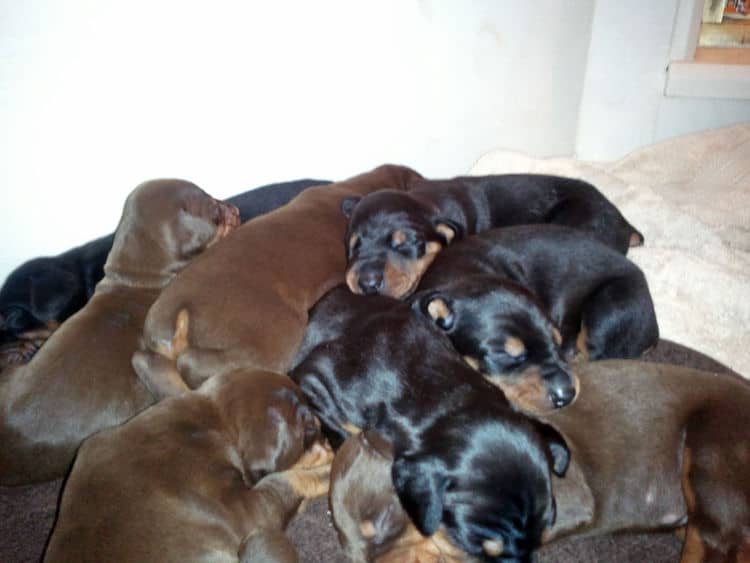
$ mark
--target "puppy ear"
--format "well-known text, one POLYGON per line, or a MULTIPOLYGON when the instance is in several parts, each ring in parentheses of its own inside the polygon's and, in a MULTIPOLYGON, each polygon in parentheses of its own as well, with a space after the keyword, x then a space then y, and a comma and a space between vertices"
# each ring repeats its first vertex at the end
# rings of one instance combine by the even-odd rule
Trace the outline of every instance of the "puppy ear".
POLYGON ((445 492, 449 481, 442 468, 433 459, 416 459, 408 457, 398 457, 392 465, 392 480, 401 503, 419 531, 425 536, 430 536, 436 532, 441 522, 445 492))
POLYGON ((178 218, 181 224, 182 228, 176 235, 178 239, 178 246, 179 258, 185 259, 189 259, 202 252, 213 239, 217 229, 216 225, 202 218, 191 214, 184 210, 180 210, 178 218))
POLYGON ((361 196, 350 196, 342 199, 340 206, 342 212, 346 218, 350 218, 352 213, 354 209, 361 199, 361 196))
POLYGON ((570 461, 570 454, 569 449, 562 435, 553 427, 546 424, 539 423, 539 428, 543 438, 547 445, 552 462, 551 467, 554 474, 561 477, 565 475, 570 461))
POLYGON ((445 296, 435 292, 429 292, 421 295, 417 294, 412 304, 412 309, 428 317, 440 328, 445 331, 449 331, 453 328, 455 321, 455 317, 452 300, 445 296))
POLYGON ((52 267, 32 276, 30 280, 31 292, 31 311, 35 318, 42 321, 61 320, 61 315, 69 306, 80 290, 79 280, 70 272, 56 267, 52 267))
POLYGON ((463 231, 457 223, 448 219, 442 218, 438 218, 433 222, 434 228, 443 239, 444 244, 448 246, 456 237, 461 238, 463 235, 463 231))

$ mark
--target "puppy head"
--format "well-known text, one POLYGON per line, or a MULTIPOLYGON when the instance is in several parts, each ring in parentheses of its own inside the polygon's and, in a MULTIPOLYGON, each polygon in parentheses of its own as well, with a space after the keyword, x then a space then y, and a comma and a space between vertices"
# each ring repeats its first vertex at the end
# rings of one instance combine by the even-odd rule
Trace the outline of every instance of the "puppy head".
POLYGON ((250 481, 255 482, 266 474, 291 468, 311 448, 322 441, 319 423, 297 387, 287 376, 275 373, 255 370, 240 370, 224 375, 211 378, 200 388, 202 392, 213 396, 227 427, 235 439, 245 473, 250 481))
POLYGON ((338 450, 332 464, 330 490, 329 494, 332 520, 339 536, 340 543, 349 560, 358 562, 371 561, 385 553, 406 529, 410 520, 401 507, 391 480, 392 449, 390 444, 376 432, 364 431, 347 439, 338 450))
POLYGON ((562 357, 560 346, 560 334, 535 296, 522 287, 495 276, 477 275, 459 279, 438 289, 419 292, 413 299, 413 308, 430 319, 448 335, 453 345, 469 364, 505 391, 509 399, 524 410, 534 413, 542 413, 571 404, 577 395, 578 380, 562 357))
POLYGON ((549 435, 536 429, 532 421, 516 414, 515 421, 502 416, 482 418, 473 412, 444 423, 438 423, 425 438, 420 450, 397 456, 392 467, 392 478, 402 505, 422 534, 430 536, 442 526, 453 545, 483 561, 529 561, 534 550, 540 545, 543 531, 553 525, 555 518, 555 506, 551 488, 551 471, 563 475, 569 460, 567 446, 553 430, 549 435))
POLYGON ((359 294, 381 294, 396 298, 405 297, 413 292, 422 276, 441 249, 461 234, 455 224, 439 217, 439 211, 435 205, 408 193, 395 190, 382 190, 363 197, 352 197, 344 199, 341 204, 342 211, 349 220, 345 241, 348 264, 346 274, 346 282, 352 292, 359 294))
POLYGON ((193 257, 222 238, 239 225, 239 212, 235 206, 218 201, 190 182, 172 179, 147 181, 137 187, 127 198, 111 251, 104 266, 107 275, 127 275, 135 273, 139 278, 160 277, 170 277, 178 271, 193 257))

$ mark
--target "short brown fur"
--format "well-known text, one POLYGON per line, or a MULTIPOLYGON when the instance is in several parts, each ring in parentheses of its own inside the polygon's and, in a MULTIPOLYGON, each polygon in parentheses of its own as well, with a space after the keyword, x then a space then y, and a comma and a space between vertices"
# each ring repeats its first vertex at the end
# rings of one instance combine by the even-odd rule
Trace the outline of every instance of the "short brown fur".
POLYGON ((346 259, 341 247, 347 222, 340 210, 341 200, 347 196, 362 195, 384 188, 406 189, 410 183, 422 177, 408 167, 386 165, 342 182, 307 189, 284 207, 244 224, 226 241, 195 259, 160 296, 151 308, 145 321, 143 347, 134 357, 134 366, 140 377, 156 388, 159 380, 172 381, 174 372, 179 374, 178 384, 170 387, 164 395, 178 393, 199 386, 208 376, 241 368, 253 368, 285 372, 302 338, 307 321, 307 312, 322 295, 344 279, 346 259), (189 347, 174 361, 160 355, 158 343, 173 339, 177 314, 185 307, 190 312, 189 347))
POLYGON ((295 562, 297 555, 282 532, 305 498, 327 494, 332 453, 321 445, 318 424, 293 381, 283 375, 266 372, 237 372, 213 378, 198 390, 161 402, 119 427, 102 432, 86 441, 80 450, 64 490, 60 510, 44 561, 102 561, 113 562, 186 561, 232 559, 251 553, 253 560, 295 562))
POLYGON ((147 311, 161 291, 193 256, 212 244, 240 223, 236 207, 215 200, 192 183, 179 180, 157 180, 141 184, 128 198, 105 267, 105 276, 99 283, 90 301, 55 331, 28 364, 4 370, 0 381, 0 484, 19 484, 55 478, 66 472, 81 441, 98 430, 122 423, 152 403, 154 399, 137 378, 131 366, 131 356, 136 349, 147 311))

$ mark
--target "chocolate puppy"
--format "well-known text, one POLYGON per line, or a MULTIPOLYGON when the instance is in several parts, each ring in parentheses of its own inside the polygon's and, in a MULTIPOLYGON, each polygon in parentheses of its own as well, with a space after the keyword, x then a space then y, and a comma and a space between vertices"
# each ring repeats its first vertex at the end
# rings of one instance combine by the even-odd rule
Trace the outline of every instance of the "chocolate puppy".
POLYGON ((296 553, 282 531, 303 500, 327 493, 332 453, 319 442, 319 426, 298 388, 285 376, 268 372, 241 371, 213 378, 197 391, 163 401, 116 428, 108 429, 87 440, 81 447, 64 488, 60 510, 44 559, 48 562, 87 561, 115 562, 218 561, 265 561, 296 562, 296 553))
POLYGON ((98 430, 122 423, 155 400, 138 380, 129 362, 137 346, 147 311, 160 292, 191 258, 223 237, 239 223, 237 209, 216 200, 191 183, 179 180, 156 180, 139 185, 127 198, 112 249, 107 259, 104 279, 99 283, 91 300, 56 331, 28 364, 8 368, 0 378, 0 485, 19 484, 56 478, 66 472, 81 441, 98 430))
POLYGON ((304 334, 308 311, 325 292, 343 281, 345 259, 338 246, 347 224, 340 211, 341 199, 354 195, 364 195, 383 186, 404 189, 421 176, 405 166, 385 165, 344 181, 307 189, 286 206, 242 225, 230 238, 198 257, 165 289, 150 309, 144 325, 142 347, 133 355, 133 365, 141 380, 158 396, 166 396, 197 387, 206 377, 240 368, 256 368, 285 373, 304 334))
POLYGON ((656 530, 687 525, 681 562, 745 562, 750 561, 750 421, 750 382, 731 373, 719 374, 670 365, 623 360, 609 360, 575 366, 582 386, 577 401, 568 407, 548 413, 541 418, 561 432, 571 450, 571 467, 565 478, 553 481, 559 519, 544 537, 549 540, 571 535, 591 535, 632 530, 656 530))
POLYGON ((567 464, 567 450, 555 432, 514 411, 501 391, 468 366, 455 351, 447 337, 428 321, 413 313, 407 304, 385 297, 361 297, 340 286, 329 293, 311 310, 309 327, 298 355, 299 363, 289 374, 299 384, 336 447, 355 429, 376 430, 393 444, 394 458, 392 479, 402 505, 422 535, 432 536, 442 524, 450 540, 460 549, 485 561, 528 561, 544 529, 554 521, 554 503, 551 493, 550 472, 563 473, 567 464))
POLYGON ((464 177, 440 181, 424 181, 409 189, 408 193, 382 190, 362 198, 353 197, 342 201, 342 210, 349 220, 345 241, 348 261, 346 280, 352 292, 362 294, 378 293, 397 298, 405 297, 415 290, 420 279, 442 248, 456 240, 497 227, 534 223, 553 223, 583 230, 620 253, 626 254, 628 247, 642 244, 644 238, 594 186, 576 179, 544 175, 515 174, 481 177, 464 177))
POLYGON ((391 478, 391 468, 393 461, 392 445, 376 432, 365 431, 348 437, 337 452, 332 464, 329 497, 331 516, 343 549, 349 560, 356 563, 374 562, 381 563, 444 563, 473 561, 477 560, 453 546, 442 529, 429 537, 424 537, 417 530, 401 506, 391 478))
POLYGON ((422 279, 419 292, 413 297, 415 308, 431 318, 447 333, 458 350, 467 361, 504 388, 512 400, 517 399, 535 410, 564 406, 574 398, 576 385, 565 363, 579 355, 584 359, 635 358, 657 343, 659 333, 654 307, 645 277, 640 269, 626 258, 581 231, 554 225, 527 225, 487 231, 461 242, 443 252, 422 279))
MULTIPOLYGON (((110 234, 69 250, 57 256, 36 258, 21 265, 8 276, 0 289, 0 346, 7 345, 7 353, 0 360, 0 370, 6 365, 28 361, 47 336, 62 322, 85 305, 94 293, 95 286, 104 276, 104 265, 114 240, 114 234, 110 234)), ((245 222, 284 205, 308 187, 331 183, 325 180, 310 180, 306 179, 263 186, 229 198, 225 202, 238 208, 241 222, 245 222)))

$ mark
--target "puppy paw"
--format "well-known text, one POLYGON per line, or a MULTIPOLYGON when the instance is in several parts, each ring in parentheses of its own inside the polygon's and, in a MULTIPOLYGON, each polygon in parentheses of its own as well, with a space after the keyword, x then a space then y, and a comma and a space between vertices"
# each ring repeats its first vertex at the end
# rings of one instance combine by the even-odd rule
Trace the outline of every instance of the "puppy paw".
POLYGON ((294 470, 303 470, 323 466, 330 466, 333 460, 334 454, 333 450, 327 442, 323 443, 315 442, 299 459, 292 468, 294 470))

